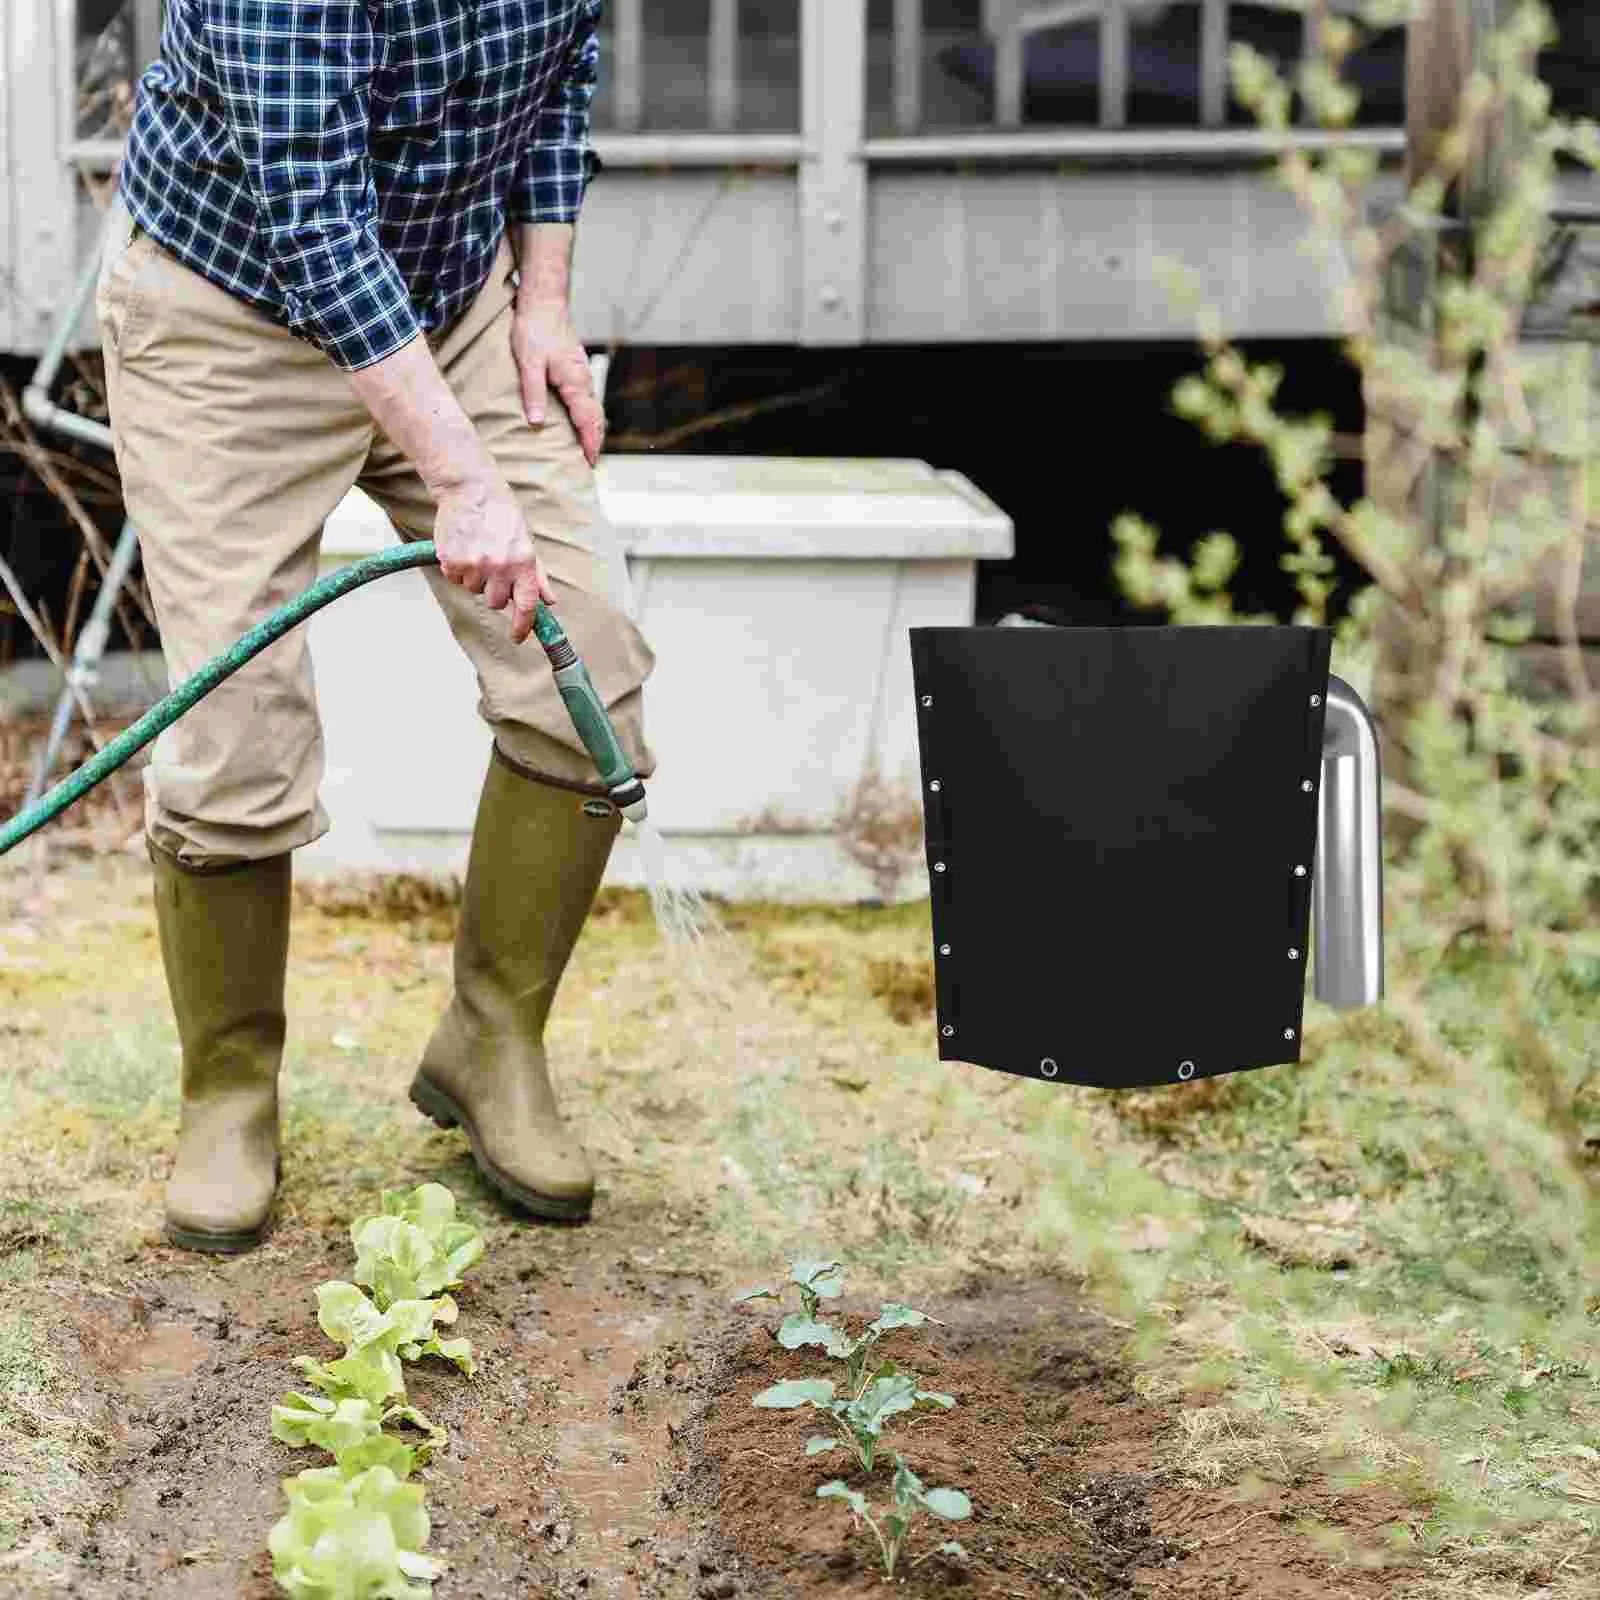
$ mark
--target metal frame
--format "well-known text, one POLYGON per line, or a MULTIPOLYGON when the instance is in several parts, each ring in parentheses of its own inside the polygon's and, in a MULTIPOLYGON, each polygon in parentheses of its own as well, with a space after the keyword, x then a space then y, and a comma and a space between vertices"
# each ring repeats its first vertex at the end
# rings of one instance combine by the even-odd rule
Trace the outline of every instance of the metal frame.
POLYGON ((1323 770, 1319 796, 1319 821, 1313 882, 1314 990, 1317 999, 1343 1010, 1375 1004, 1382 996, 1384 987, 1381 792, 1381 767, 1376 725, 1357 691, 1337 676, 1329 676, 1322 753, 1323 770))
MULTIPOLYGON (((33 773, 24 805, 32 805, 43 793, 71 723, 74 707, 88 704, 85 692, 98 682, 98 665, 104 654, 117 601, 138 555, 137 533, 131 520, 125 520, 88 618, 79 635, 55 709, 48 738, 33 773)), ((100 245, 81 272, 74 295, 60 313, 45 350, 21 398, 24 415, 38 427, 111 451, 114 445, 109 427, 60 407, 50 399, 50 391, 64 361, 69 340, 96 288, 102 254, 118 213, 111 207, 102 221, 100 245)))

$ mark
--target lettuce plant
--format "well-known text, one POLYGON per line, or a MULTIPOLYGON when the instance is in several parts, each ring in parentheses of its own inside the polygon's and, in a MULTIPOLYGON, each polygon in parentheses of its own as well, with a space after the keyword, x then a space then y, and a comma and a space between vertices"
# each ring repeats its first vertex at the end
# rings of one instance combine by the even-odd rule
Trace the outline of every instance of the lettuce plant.
MULTIPOLYGON (((817 1497, 845 1500, 854 1519, 869 1526, 879 1545, 886 1577, 893 1578, 904 1541, 922 1511, 948 1521, 964 1520, 971 1516, 971 1501, 963 1491, 952 1488, 928 1489, 898 1454, 894 1454, 893 1507, 878 1520, 872 1514, 865 1496, 837 1478, 818 1487, 817 1497)), ((910 1563, 912 1568, 933 1554, 966 1555, 959 1541, 949 1540, 910 1563)))
POLYGON ((290 1391, 272 1409, 272 1437, 293 1447, 315 1446, 333 1454, 339 1467, 351 1472, 380 1464, 388 1466, 401 1479, 408 1478, 415 1465, 425 1463, 445 1438, 444 1430, 433 1427, 414 1407, 397 1406, 380 1413, 371 1401, 360 1398, 330 1399, 320 1394, 309 1395, 290 1391), (412 1421, 430 1435, 421 1443, 412 1447, 381 1431, 384 1422, 394 1420, 412 1421))
POLYGON ((380 1214, 357 1221, 350 1233, 357 1255, 353 1281, 370 1288, 379 1310, 387 1310, 394 1302, 424 1299, 461 1286, 464 1272, 482 1258, 484 1238, 472 1225, 457 1220, 453 1193, 441 1184, 423 1184, 408 1194, 400 1190, 383 1191, 380 1214))
POLYGON ((332 1361, 300 1356, 293 1362, 317 1393, 287 1392, 272 1409, 272 1436, 293 1447, 316 1446, 334 1455, 334 1466, 306 1470, 282 1484, 290 1507, 268 1537, 275 1579, 292 1600, 429 1600, 441 1564, 422 1553, 430 1529, 421 1486, 406 1481, 447 1435, 407 1401, 402 1364, 431 1354, 451 1362, 469 1376, 476 1370, 469 1340, 441 1338, 437 1328, 455 1323, 458 1308, 447 1293, 484 1252, 481 1234, 455 1218, 455 1198, 441 1185, 427 1183, 410 1192, 385 1191, 382 1214, 360 1220, 350 1230, 357 1253, 356 1282, 330 1281, 317 1287, 319 1327, 345 1351, 332 1361), (428 1436, 412 1446, 382 1430, 388 1422, 409 1422, 428 1436))
POLYGON ((772 1386, 753 1397, 753 1406, 776 1409, 792 1409, 808 1405, 825 1414, 838 1436, 814 1435, 806 1442, 806 1456, 818 1455, 842 1446, 850 1450, 863 1471, 872 1472, 883 1427, 890 1417, 924 1404, 949 1409, 956 1403, 951 1395, 921 1389, 912 1374, 891 1373, 874 1378, 859 1395, 836 1395, 834 1383, 826 1379, 789 1379, 772 1386))
POLYGON ((305 1471, 282 1484, 290 1509, 272 1529, 268 1540, 275 1580, 293 1600, 429 1600, 440 1565, 422 1552, 431 1531, 421 1485, 403 1482, 389 1467, 379 1464, 348 1476, 339 1466, 305 1471))
POLYGON ((401 1362, 433 1354, 451 1362, 470 1377, 475 1369, 470 1343, 467 1339, 439 1339, 434 1325, 454 1323, 459 1311, 448 1294, 434 1299, 396 1300, 381 1312, 356 1284, 333 1280, 317 1287, 318 1323, 326 1335, 347 1347, 343 1356, 324 1363, 302 1355, 293 1363, 324 1396, 335 1401, 356 1397, 378 1406, 394 1395, 404 1401, 405 1387, 401 1362))

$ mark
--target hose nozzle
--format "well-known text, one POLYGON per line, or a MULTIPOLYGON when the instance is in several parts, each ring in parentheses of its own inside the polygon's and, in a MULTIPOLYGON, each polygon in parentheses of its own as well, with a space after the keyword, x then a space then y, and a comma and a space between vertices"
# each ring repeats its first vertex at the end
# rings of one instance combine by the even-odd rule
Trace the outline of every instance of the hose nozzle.
POLYGON ((535 609, 534 633, 543 647, 574 726, 618 809, 634 823, 644 822, 648 814, 644 787, 622 748, 608 714, 584 664, 551 611, 542 602, 535 609))

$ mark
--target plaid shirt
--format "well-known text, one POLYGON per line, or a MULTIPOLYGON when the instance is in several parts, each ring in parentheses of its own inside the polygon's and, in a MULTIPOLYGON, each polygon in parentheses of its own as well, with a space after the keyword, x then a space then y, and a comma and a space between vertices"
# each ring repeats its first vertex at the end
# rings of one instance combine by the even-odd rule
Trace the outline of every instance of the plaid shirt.
POLYGON ((588 143, 589 105, 597 72, 599 0, 169 0, 160 57, 142 76, 119 184, 134 221, 180 261, 317 345, 346 370, 373 364, 462 311, 487 279, 506 223, 572 222, 599 163, 588 143))

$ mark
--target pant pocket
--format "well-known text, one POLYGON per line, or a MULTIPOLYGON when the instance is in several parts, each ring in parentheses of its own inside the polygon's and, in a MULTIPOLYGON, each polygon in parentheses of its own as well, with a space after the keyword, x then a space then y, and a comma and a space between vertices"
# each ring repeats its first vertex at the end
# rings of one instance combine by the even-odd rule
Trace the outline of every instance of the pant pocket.
POLYGON ((145 307, 145 278, 153 257, 153 243, 142 233, 118 243, 112 237, 103 256, 96 294, 96 310, 103 342, 120 357, 128 354, 142 320, 145 307))

